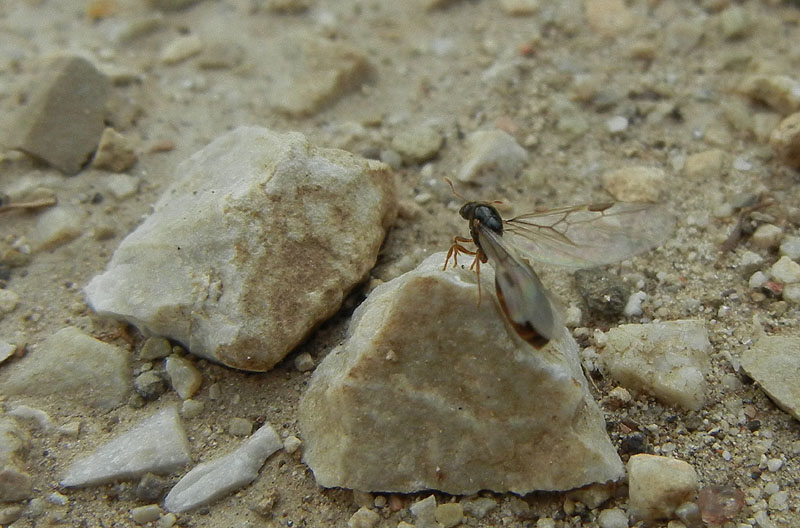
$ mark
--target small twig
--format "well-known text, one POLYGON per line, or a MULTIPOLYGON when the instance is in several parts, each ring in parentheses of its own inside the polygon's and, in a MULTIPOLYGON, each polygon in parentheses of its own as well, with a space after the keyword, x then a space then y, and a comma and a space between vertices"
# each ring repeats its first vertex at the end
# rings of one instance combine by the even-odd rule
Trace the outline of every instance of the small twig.
POLYGON ((29 202, 24 202, 12 203, 0 206, 0 214, 16 210, 20 210, 35 209, 55 205, 58 201, 54 198, 46 198, 29 202))

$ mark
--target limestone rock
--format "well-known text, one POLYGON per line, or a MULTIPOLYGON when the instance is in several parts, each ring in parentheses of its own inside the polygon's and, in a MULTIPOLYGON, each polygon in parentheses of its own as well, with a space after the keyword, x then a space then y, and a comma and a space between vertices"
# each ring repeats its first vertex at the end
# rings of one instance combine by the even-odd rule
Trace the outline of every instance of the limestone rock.
POLYGON ((209 503, 253 481, 257 476, 259 470, 269 456, 282 447, 282 442, 270 424, 265 424, 237 449, 231 453, 208 462, 200 463, 190 471, 174 486, 165 499, 164 504, 167 510, 178 513, 209 503))
POLYGON ((601 357, 613 378, 629 389, 649 392, 669 405, 679 405, 691 410, 699 410, 704 405, 706 388, 705 373, 710 369, 708 356, 711 348, 703 321, 681 320, 679 321, 622 325, 608 331, 606 344, 601 357))
POLYGON ((790 414, 796 419, 800 421, 800 377, 797 366, 800 365, 800 338, 785 336, 766 336, 761 338, 750 348, 743 353, 741 360, 741 364, 744 371, 759 384, 766 394, 781 408, 790 414))
POLYGON ((132 387, 129 357, 127 353, 118 347, 97 340, 74 327, 67 327, 60 330, 41 343, 38 348, 4 371, 0 377, 0 393, 7 395, 40 396, 57 396, 71 401, 104 408, 114 407, 124 403, 132 387))
POLYGON ((100 484, 119 479, 131 479, 139 477, 147 473, 168 474, 190 462, 189 443, 181 424, 176 407, 171 406, 154 414, 141 422, 132 429, 101 446, 89 455, 74 462, 69 466, 61 482, 62 486, 73 487, 100 484))
POLYGON ((566 330, 541 351, 534 350, 507 326, 494 297, 493 272, 488 265, 481 270, 483 301, 477 307, 475 274, 462 268, 443 270, 444 253, 430 256, 415 270, 377 287, 354 314, 347 341, 320 362, 300 403, 299 422, 304 443, 304 458, 319 484, 372 491, 410 492, 432 488, 454 494, 471 494, 483 489, 524 494, 534 490, 563 490, 619 478, 623 474, 621 461, 606 435, 602 415, 588 392, 578 358, 577 345, 566 330), (391 460, 392 471, 385 470, 391 460))
POLYGON ((92 161, 92 167, 96 169, 107 170, 114 172, 122 172, 133 166, 137 160, 137 156, 129 140, 110 126, 104 129, 101 137, 94 157, 92 161))
POLYGON ((220 137, 179 166, 180 177, 155 204, 153 214, 120 244, 104 273, 94 278, 86 288, 89 303, 99 313, 127 320, 147 333, 168 337, 182 343, 192 353, 239 369, 267 371, 308 335, 313 328, 338 310, 346 292, 365 277, 376 259, 383 238, 395 215, 394 179, 384 164, 368 161, 339 150, 316 148, 299 133, 278 134, 260 127, 242 127, 220 137))
POLYGON ((37 81, 30 97, 30 101, 21 112, 12 128, 11 146, 43 160, 63 172, 69 174, 77 173, 87 161, 97 146, 104 128, 103 113, 104 105, 111 91, 111 81, 87 60, 77 56, 56 57, 45 69, 42 78, 37 81))
POLYGON ((528 159, 527 151, 517 143, 513 136, 501 130, 479 130, 469 135, 466 141, 467 152, 466 161, 458 173, 457 179, 466 182, 478 182, 485 174, 490 174, 499 179, 514 177, 524 166, 528 159))
POLYGON ((272 46, 267 46, 265 52, 267 56, 264 60, 270 64, 275 81, 269 99, 274 108, 289 115, 300 116, 311 114, 356 88, 369 78, 371 67, 366 56, 362 51, 341 40, 335 41, 304 33, 288 35, 275 41, 272 46))
POLYGON ((629 512, 635 519, 644 520, 650 520, 672 518, 676 509, 684 503, 694 500, 698 484, 698 477, 693 467, 686 462, 672 458, 643 454, 638 454, 631 457, 627 465, 629 488, 629 512))

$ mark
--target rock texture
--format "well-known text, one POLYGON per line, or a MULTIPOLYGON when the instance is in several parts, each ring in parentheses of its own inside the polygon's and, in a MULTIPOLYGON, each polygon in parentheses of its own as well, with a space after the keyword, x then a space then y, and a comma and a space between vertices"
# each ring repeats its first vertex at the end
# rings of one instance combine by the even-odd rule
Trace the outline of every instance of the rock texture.
POLYGON ((478 307, 475 274, 465 269, 442 270, 444 253, 428 257, 417 269, 375 289, 354 314, 347 341, 321 361, 300 404, 299 421, 305 446, 304 457, 319 484, 373 491, 410 492, 432 488, 455 494, 471 494, 483 489, 524 494, 534 490, 562 490, 619 478, 624 473, 621 462, 606 434, 601 413, 588 393, 577 355, 577 345, 567 332, 539 352, 523 342, 507 325, 493 296, 493 273, 489 266, 482 268, 483 300, 478 307))
POLYGON ((346 292, 365 277, 376 259, 383 238, 395 215, 394 180, 386 165, 361 159, 344 151, 316 148, 299 133, 279 134, 260 127, 241 127, 219 138, 184 162, 178 169, 181 176, 155 204, 153 214, 121 243, 104 273, 94 278, 85 289, 90 304, 97 312, 126 320, 148 333, 173 338, 187 347, 192 353, 237 368, 256 371, 268 370, 306 337, 313 328, 338 310, 346 292))
POLYGON ((741 364, 744 371, 761 386, 764 391, 778 406, 790 414, 796 419, 800 421, 800 372, 797 367, 800 363, 800 338, 788 336, 765 336, 760 339, 750 348, 743 353, 741 360, 741 364))
POLYGON ((694 500, 698 484, 698 477, 693 467, 684 461, 671 458, 644 454, 638 454, 631 457, 627 465, 629 477, 629 512, 635 519, 646 520, 665 519, 674 517, 675 510, 682 504, 694 500))
POLYGON ((77 173, 88 160, 96 148, 104 128, 103 113, 105 103, 111 91, 111 81, 87 60, 77 56, 65 56, 53 59, 44 69, 44 73, 34 86, 29 97, 30 102, 22 109, 12 129, 11 146, 40 159, 67 174, 77 173))
POLYGON ((132 388, 130 361, 127 353, 120 348, 95 339, 74 327, 65 327, 48 338, 24 358, 6 369, 0 377, 0 393, 7 395, 36 396, 55 396, 75 402, 103 408, 115 407, 125 402, 132 388))
POLYGON ((211 502, 250 483, 258 476, 258 472, 268 457, 282 447, 282 442, 270 424, 265 424, 242 445, 230 454, 199 464, 185 475, 170 491, 164 502, 166 509, 172 512, 183 512, 211 502))
POLYGON ((105 483, 117 479, 130 479, 139 477, 147 473, 169 473, 191 462, 188 440, 181 424, 176 407, 172 406, 158 412, 141 422, 133 428, 101 446, 89 455, 70 464, 60 484, 68 487, 85 486, 105 483))
POLYGON ((669 322, 622 325, 609 331, 606 345, 601 357, 611 376, 627 388, 651 393, 660 400, 670 405, 679 405, 691 410, 699 410, 705 402, 706 381, 705 376, 709 368, 710 345, 707 332, 702 321, 682 320, 669 322))

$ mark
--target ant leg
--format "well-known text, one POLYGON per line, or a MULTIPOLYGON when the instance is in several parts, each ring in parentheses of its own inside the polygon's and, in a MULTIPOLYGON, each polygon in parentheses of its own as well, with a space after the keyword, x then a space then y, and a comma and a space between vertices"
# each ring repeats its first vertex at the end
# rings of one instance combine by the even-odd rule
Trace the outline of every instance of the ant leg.
POLYGON ((469 250, 459 243, 462 242, 472 242, 472 239, 465 238, 460 236, 455 236, 452 244, 448 251, 444 265, 442 269, 445 270, 450 259, 452 257, 454 262, 453 267, 457 267, 457 258, 459 253, 463 253, 469 255, 475 255, 477 252, 469 250))

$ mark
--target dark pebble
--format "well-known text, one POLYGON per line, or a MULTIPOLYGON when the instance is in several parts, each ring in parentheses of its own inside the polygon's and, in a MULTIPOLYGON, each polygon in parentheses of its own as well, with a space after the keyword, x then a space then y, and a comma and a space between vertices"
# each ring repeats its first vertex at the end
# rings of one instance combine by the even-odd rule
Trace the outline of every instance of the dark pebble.
POLYGON ((606 317, 616 317, 622 314, 631 292, 619 276, 609 274, 607 270, 597 269, 589 270, 581 270, 575 273, 575 279, 580 294, 586 303, 590 311, 599 313, 606 317))

